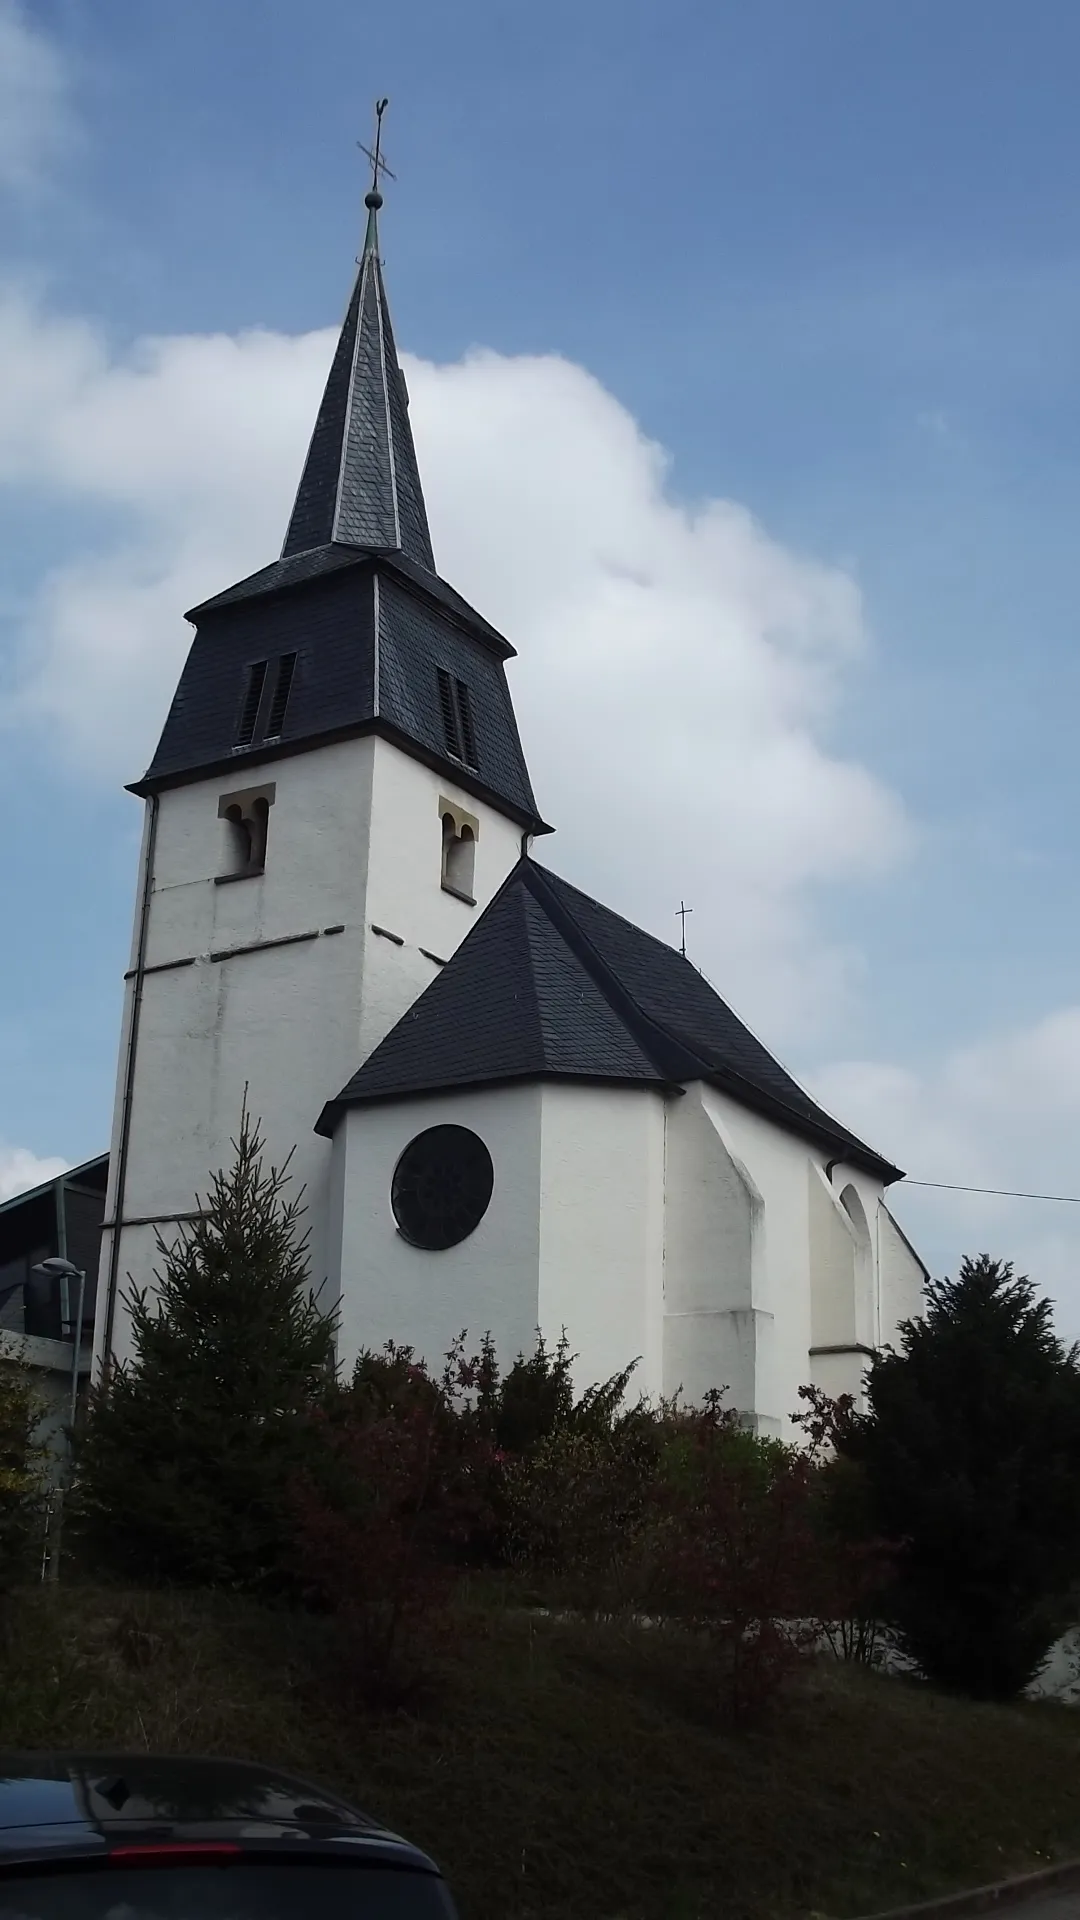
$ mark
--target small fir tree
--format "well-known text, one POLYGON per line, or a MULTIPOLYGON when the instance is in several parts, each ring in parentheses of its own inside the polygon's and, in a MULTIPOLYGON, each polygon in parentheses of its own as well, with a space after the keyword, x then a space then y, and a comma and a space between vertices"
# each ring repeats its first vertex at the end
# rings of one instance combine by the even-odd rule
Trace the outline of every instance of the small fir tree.
POLYGON ((900 1328, 900 1349, 875 1359, 867 1381, 868 1412, 842 1421, 836 1443, 864 1474, 871 1524, 881 1537, 899 1544, 886 1606, 902 1645, 929 1679, 980 1697, 1010 1697, 1035 1678, 1056 1638, 1074 1618, 1074 1587, 1080 1571, 1080 1371, 1077 1348, 1066 1349, 1053 1331, 1050 1304, 1011 1265, 983 1256, 963 1261, 958 1278, 930 1286, 926 1316, 900 1328))
POLYGON ((306 1238, 299 1233, 303 1193, 285 1199, 289 1166, 264 1168, 260 1125, 249 1117, 245 1101, 232 1167, 215 1174, 204 1209, 170 1246, 158 1235, 161 1270, 154 1273, 154 1298, 133 1284, 125 1298, 131 1317, 133 1358, 112 1366, 109 1379, 93 1394, 78 1463, 73 1515, 78 1536, 95 1566, 141 1581, 265 1588, 281 1577, 287 1535, 286 1488, 312 1440, 311 1410, 333 1378, 335 1321, 321 1312, 309 1286, 306 1238))
POLYGON ((509 1455, 531 1458, 551 1436, 570 1432, 592 1437, 606 1436, 630 1417, 624 1406, 627 1388, 639 1362, 634 1360, 604 1382, 592 1385, 575 1399, 573 1379, 574 1355, 564 1328, 553 1352, 548 1349, 543 1333, 538 1327, 533 1351, 527 1356, 521 1351, 505 1376, 501 1374, 491 1333, 485 1335, 476 1365, 477 1388, 476 1413, 481 1430, 509 1455))

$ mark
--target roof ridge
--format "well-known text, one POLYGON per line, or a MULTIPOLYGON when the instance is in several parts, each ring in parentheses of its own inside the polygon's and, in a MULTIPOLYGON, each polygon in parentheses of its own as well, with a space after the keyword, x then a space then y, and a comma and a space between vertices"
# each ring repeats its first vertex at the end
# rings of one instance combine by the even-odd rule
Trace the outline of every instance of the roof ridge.
MULTIPOLYGON (((554 910, 573 930, 571 945, 616 1014, 626 1020, 628 1007, 635 1038, 666 1077, 679 1081, 700 1078, 727 1083, 737 1098, 741 1088, 750 1096, 749 1105, 760 1106, 763 1090, 753 1078, 728 1062, 720 1064, 705 1057, 664 1023, 644 1011, 574 918, 570 907, 560 900, 556 889, 564 887, 676 960, 683 960, 769 1059, 775 1060, 767 1047, 720 995, 701 971, 676 950, 553 872, 529 859, 534 892, 538 881, 542 890, 538 895, 549 914, 554 910), (659 1059, 649 1035, 657 1032, 672 1051, 672 1058, 659 1059)), ((774 1061, 813 1111, 805 1112, 774 1087, 765 1096, 768 1105, 789 1115, 802 1128, 824 1129, 859 1152, 885 1165, 882 1157, 840 1123, 835 1121, 780 1063, 774 1061)))
POLYGON ((793 1071, 763 1039, 742 1013, 737 1010, 725 996, 720 994, 719 990, 703 969, 689 962, 714 994, 723 1002, 733 1016, 762 1050, 766 1052, 807 1101, 819 1112, 824 1112, 814 1095, 803 1083, 800 1076, 793 1071))
MULTIPOLYGON (((542 1051, 545 1044, 545 1029, 536 977, 536 958, 531 929, 520 887, 511 889, 505 881, 469 934, 482 924, 487 913, 504 894, 513 902, 519 917, 519 930, 529 957, 528 982, 532 1002, 530 1012, 536 1038, 542 1051)), ((448 964, 452 965, 464 945, 464 940, 455 951, 448 964)), ((512 877, 522 863, 520 859, 508 878, 512 877)))
MULTIPOLYGON (((763 1051, 769 1055, 809 1102, 816 1106, 813 1096, 783 1062, 777 1060, 772 1050, 719 990, 702 969, 675 947, 605 904, 538 862, 533 862, 534 868, 559 886, 577 894, 600 912, 628 928, 637 938, 645 940, 662 949, 666 954, 683 963, 696 974, 763 1051)), ((748 1079, 735 1068, 724 1068, 726 1072, 741 1080, 748 1079)))
POLYGON ((614 1014, 630 1028, 633 1037, 662 1077, 673 1082, 704 1076, 713 1070, 705 1060, 665 1026, 644 1012, 639 1003, 596 948, 549 883, 560 878, 525 856, 514 872, 519 873, 575 957, 580 961, 614 1014))
POLYGON ((695 972, 705 977, 692 961, 671 944, 608 905, 544 866, 539 862, 533 862, 534 867, 557 885, 578 895, 599 911, 628 928, 636 937, 646 940, 660 948, 667 954, 684 961, 695 972))
MULTIPOLYGON (((337 439, 336 476, 330 526, 330 544, 335 544, 341 515, 341 501, 350 421, 352 416, 357 372, 358 347, 369 263, 373 256, 370 248, 365 243, 342 331, 348 325, 354 298, 357 306, 356 329, 350 356, 348 387, 337 439)), ((306 458, 282 552, 284 556, 307 474, 308 459, 306 458)), ((312 441, 317 432, 325 407, 325 396, 312 430, 312 441)))

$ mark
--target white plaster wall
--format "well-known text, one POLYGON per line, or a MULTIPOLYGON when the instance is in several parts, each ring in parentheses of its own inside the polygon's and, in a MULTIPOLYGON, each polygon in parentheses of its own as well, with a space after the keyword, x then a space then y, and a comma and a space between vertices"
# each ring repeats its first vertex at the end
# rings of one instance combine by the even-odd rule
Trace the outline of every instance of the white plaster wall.
POLYGON ((389 742, 375 740, 371 802, 371 844, 366 920, 365 979, 357 1064, 369 1054, 440 970, 429 954, 448 961, 520 857, 522 828, 443 776, 409 758, 389 742), (474 907, 442 889, 442 821, 440 797, 459 806, 478 820, 474 873, 474 907), (403 946, 370 932, 372 922, 399 936, 403 946))
POLYGON ((329 746, 253 768, 240 755, 231 773, 170 790, 161 796, 154 864, 154 887, 147 956, 149 967, 182 955, 273 938, 340 921, 354 927, 362 918, 368 866, 368 839, 375 740, 369 737, 329 746), (225 868, 226 827, 218 817, 218 802, 226 793, 272 782, 277 792, 269 811, 265 874, 219 887, 213 881, 225 868))
MULTIPOLYGON (((170 1216, 190 1211, 206 1193, 211 1173, 230 1162, 246 1084, 251 1113, 261 1121, 268 1159, 279 1164, 293 1148, 291 1193, 305 1186, 313 1284, 327 1271, 324 1214, 329 1145, 312 1131, 323 1102, 346 1076, 357 1051, 373 742, 362 740, 321 749, 254 772, 239 761, 233 774, 169 791, 160 800, 146 956, 148 969, 178 960, 193 962, 144 976, 124 1201, 124 1221, 161 1220, 167 1239, 176 1233, 170 1216), (214 884, 226 863, 218 802, 224 793, 273 780, 264 873, 226 885, 214 884), (309 933, 312 939, 217 959, 212 954, 309 933), (322 932, 344 922, 341 934, 322 932)), ((156 1260, 153 1227, 130 1226, 121 1234, 120 1281, 149 1285, 156 1260)), ((129 1348, 127 1317, 118 1298, 112 1342, 119 1355, 129 1348)), ((110 1235, 105 1234, 99 1300, 104 1304, 110 1235)), ((112 1175, 118 1168, 119 1083, 112 1175)), ((104 1313, 100 1313, 95 1358, 104 1337, 104 1313)))
POLYGON ((799 1409, 798 1387, 809 1378, 810 1312, 807 1145, 717 1090, 704 1089, 703 1100, 735 1157, 744 1165, 763 1203, 765 1224, 761 1242, 760 1273, 754 1284, 759 1311, 772 1315, 772 1336, 767 1349, 759 1354, 756 1415, 763 1431, 788 1433, 791 1414, 799 1409))
MULTIPOLYGON (((876 1350, 882 1339, 882 1276, 880 1258, 880 1217, 884 1204, 884 1186, 871 1173, 842 1161, 830 1165, 829 1190, 835 1196, 841 1222, 850 1231, 854 1285, 854 1318, 848 1322, 848 1340, 858 1348, 876 1350), (862 1245, 856 1209, 854 1223, 843 1202, 853 1188, 862 1206, 870 1245, 862 1245)), ((814 1354, 812 1379, 833 1397, 846 1392, 861 1400, 869 1358, 867 1351, 850 1355, 814 1354)), ((825 1337, 814 1333, 814 1346, 832 1344, 825 1337)))
POLYGON ((876 1238, 871 1223, 876 1221, 876 1208, 867 1214, 860 1196, 850 1181, 840 1193, 840 1206, 851 1223, 855 1250, 854 1274, 855 1280, 855 1342, 864 1345, 876 1345, 879 1323, 879 1292, 876 1253, 876 1238))
MULTIPOLYGON (((369 735, 253 768, 239 756, 234 772, 161 795, 146 953, 148 969, 179 960, 195 963, 145 975, 140 1016, 124 1209, 127 1222, 188 1212, 216 1169, 229 1163, 246 1083, 251 1112, 261 1119, 269 1158, 279 1161, 292 1149, 295 1185, 305 1185, 313 1283, 338 1276, 338 1246, 327 1213, 343 1204, 329 1195, 330 1144, 312 1131, 320 1111, 439 970, 420 947, 447 959, 519 855, 520 829, 386 742, 369 735), (216 886, 225 866, 226 829, 217 812, 223 794, 272 782, 276 792, 269 814, 265 871, 258 876, 216 886), (478 817, 475 910, 442 891, 440 792, 478 817), (210 955, 308 933, 317 937, 224 958, 210 955), (403 946, 371 934, 372 921, 402 935, 403 946)), ((153 1236, 137 1226, 123 1229, 119 1272, 150 1281, 153 1236)), ((112 1145, 112 1184, 116 1184, 124 1057, 133 993, 128 982, 112 1145)), ((113 1339, 118 1354, 127 1348, 125 1317, 118 1306, 113 1339)), ((105 1232, 99 1298, 104 1303, 111 1234, 105 1232)), ((99 1364, 104 1318, 100 1314, 96 1356, 99 1364)))
MULTIPOLYGON (((781 1431, 790 1431, 790 1416, 799 1410, 798 1387, 818 1378, 820 1370, 810 1359, 810 1347, 817 1344, 811 1325, 811 1195, 810 1166, 825 1180, 827 1154, 737 1103, 731 1096, 708 1089, 703 1096, 709 1111, 715 1113, 734 1154, 742 1161, 764 1202, 763 1271, 758 1293, 762 1307, 774 1316, 774 1333, 768 1365, 759 1367, 759 1411, 777 1421, 781 1431)), ((828 1184, 837 1204, 846 1186, 853 1185, 861 1199, 873 1238, 883 1187, 872 1175, 842 1163, 832 1164, 828 1184)), ((870 1301, 859 1304, 854 1331, 872 1345, 877 1339, 879 1282, 876 1257, 871 1260, 869 1278, 870 1301)), ((826 1217, 844 1231, 836 1246, 855 1249, 849 1221, 829 1211, 826 1217)))
POLYGON ((811 1344, 808 1379, 834 1399, 845 1393, 861 1402, 868 1353, 858 1349, 872 1345, 874 1276, 855 1224, 838 1192, 816 1161, 808 1161, 811 1313, 811 1344))
POLYGON ((841 1204, 839 1195, 817 1163, 807 1158, 809 1244, 811 1301, 810 1342, 812 1348, 854 1346, 858 1340, 856 1294, 856 1236, 852 1221, 841 1204))
POLYGON ((835 1163, 830 1172, 831 1185, 839 1197, 850 1185, 859 1193, 869 1228, 872 1247, 872 1300, 868 1307, 862 1300, 859 1305, 859 1337, 875 1347, 882 1343, 883 1333, 881 1242, 879 1223, 881 1210, 885 1203, 885 1188, 881 1182, 863 1169, 853 1167, 846 1163, 835 1163))
POLYGON ((723 1390, 725 1403, 750 1417, 762 1412, 759 1374, 767 1368, 773 1318, 758 1298, 764 1283, 764 1203, 747 1169, 734 1158, 700 1082, 669 1101, 667 1115, 663 1391, 666 1397, 679 1393, 685 1405, 700 1405, 709 1390, 723 1390))
POLYGON ((894 1344, 900 1321, 921 1316, 925 1310, 926 1271, 883 1200, 877 1213, 880 1284, 880 1340, 883 1345, 894 1344))
POLYGON ((546 1339, 552 1346, 565 1328, 575 1360, 574 1378, 577 1391, 607 1379, 635 1359, 639 1361, 629 1391, 658 1395, 662 1390, 664 1154, 665 1115, 663 1097, 652 1090, 545 1081, 541 1092, 539 1321, 546 1339))
MULTIPOLYGON (((108 1223, 115 1218, 116 1195, 120 1166, 120 1139, 125 1081, 134 1002, 134 981, 128 978, 124 984, 110 1140, 110 1152, 103 1222, 108 1223)), ((141 910, 150 845, 152 807, 144 801, 143 821, 139 858, 135 881, 132 934, 128 970, 134 969, 138 955, 141 910)), ((91 1348, 93 1366, 96 1374, 101 1364, 104 1339, 104 1300, 112 1248, 112 1233, 107 1224, 102 1231, 97 1298, 98 1305, 91 1348)))
MULTIPOLYGON (((122 1234, 112 1341, 112 1349, 118 1361, 123 1362, 131 1358, 133 1353, 130 1317, 124 1303, 134 1284, 154 1292, 154 1274, 163 1264, 157 1248, 154 1225, 127 1226, 122 1234)), ((103 1360, 104 1320, 104 1291, 107 1273, 108 1235, 103 1237, 94 1340, 94 1369, 96 1374, 103 1360)), ((171 1246, 179 1235, 179 1225, 175 1222, 162 1222, 160 1230, 167 1246, 171 1246)))
POLYGON ((478 1350, 483 1335, 490 1330, 504 1364, 532 1348, 539 1319, 541 1096, 537 1085, 519 1085, 350 1108, 338 1130, 334 1149, 344 1158, 339 1363, 349 1372, 360 1350, 381 1348, 388 1339, 411 1346, 437 1370, 454 1337, 465 1331, 470 1352, 478 1350), (413 1247, 398 1233, 390 1201, 392 1174, 404 1147, 424 1128, 444 1123, 466 1126, 485 1140, 495 1168, 491 1204, 474 1233, 456 1247, 431 1252, 413 1247))

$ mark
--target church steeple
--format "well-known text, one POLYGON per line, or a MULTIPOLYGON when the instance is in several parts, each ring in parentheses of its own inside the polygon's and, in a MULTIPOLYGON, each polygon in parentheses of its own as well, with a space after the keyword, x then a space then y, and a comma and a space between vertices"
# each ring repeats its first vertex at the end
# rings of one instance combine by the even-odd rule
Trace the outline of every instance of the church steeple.
POLYGON ((133 791, 148 793, 375 733, 531 833, 546 830, 538 814, 504 673, 514 647, 436 573, 409 417, 405 383, 397 360, 379 249, 380 174, 386 172, 376 135, 366 234, 353 291, 328 377, 280 558, 190 610, 196 635, 151 765, 133 791))
POLYGON ((381 122, 386 100, 379 102, 372 186, 366 196, 367 230, 353 290, 322 399, 282 551, 283 558, 336 543, 378 551, 397 551, 432 574, 435 570, 425 505, 409 421, 407 387, 397 359, 379 249, 378 214, 382 201, 378 176, 387 170, 380 156, 381 122))

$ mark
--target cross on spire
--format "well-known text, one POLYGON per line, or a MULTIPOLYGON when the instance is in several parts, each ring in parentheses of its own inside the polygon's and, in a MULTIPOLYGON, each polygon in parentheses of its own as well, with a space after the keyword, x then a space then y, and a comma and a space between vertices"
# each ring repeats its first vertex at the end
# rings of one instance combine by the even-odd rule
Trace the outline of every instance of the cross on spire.
POLYGON ((386 96, 375 102, 376 125, 374 147, 370 148, 358 141, 357 146, 370 162, 372 167, 372 179, 369 191, 365 198, 365 205, 372 211, 377 211, 382 204, 382 196, 379 184, 381 174, 390 179, 397 178, 381 155, 382 117, 389 103, 386 96))
POLYGON ((684 901, 680 901, 680 908, 676 910, 675 916, 681 919, 681 945, 680 949, 682 956, 686 958, 686 930, 685 923, 687 915, 693 912, 692 907, 687 907, 684 901))

